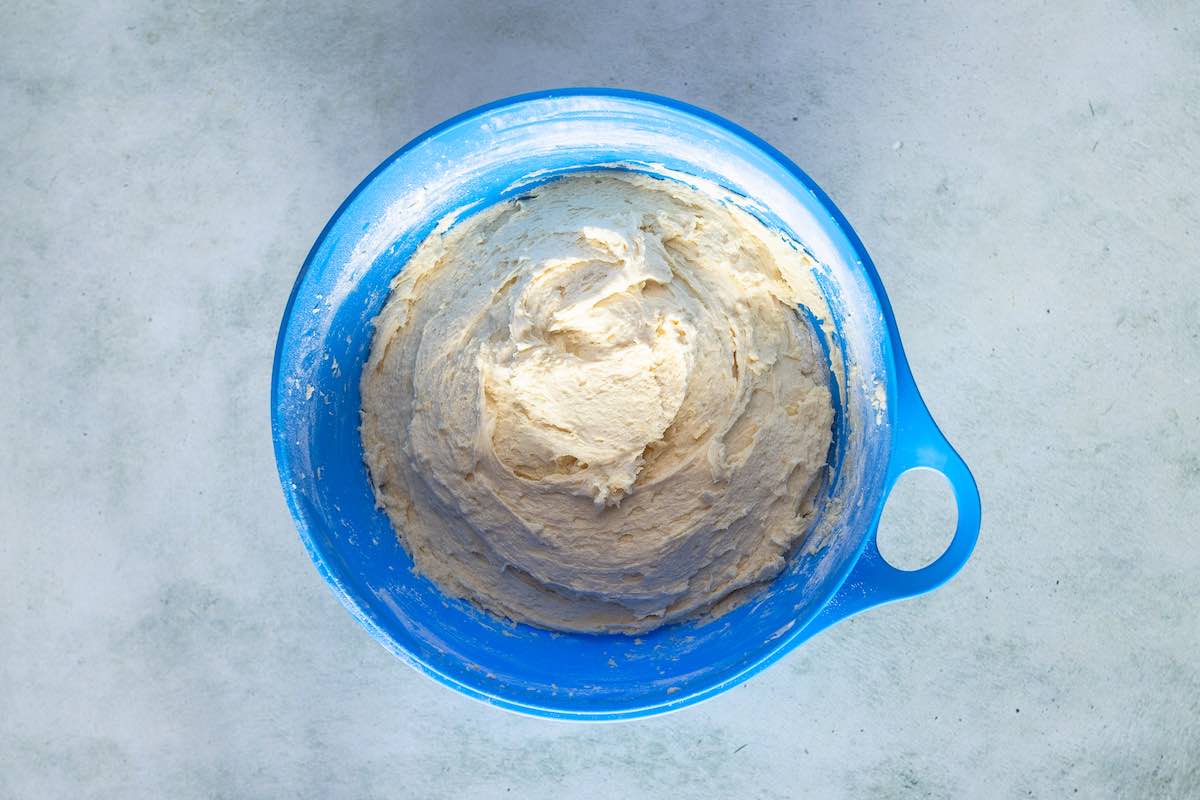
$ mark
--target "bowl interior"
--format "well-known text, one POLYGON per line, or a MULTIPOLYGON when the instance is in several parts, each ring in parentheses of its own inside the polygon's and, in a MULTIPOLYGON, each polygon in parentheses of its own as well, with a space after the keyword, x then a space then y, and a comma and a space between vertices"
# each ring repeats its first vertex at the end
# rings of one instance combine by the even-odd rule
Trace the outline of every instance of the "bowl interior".
POLYGON ((890 398, 890 339, 869 263, 824 196, 802 174, 761 142, 710 114, 659 99, 634 94, 585 92, 548 94, 505 101, 449 121, 400 151, 361 184, 324 231, 299 278, 281 330, 273 390, 273 423, 280 474, 302 536, 318 568, 353 614, 388 648, 418 668, 461 691, 515 709, 555 716, 627 716, 676 706, 719 691, 785 651, 848 575, 876 513, 890 444, 889 416, 881 401, 890 398), (359 378, 373 335, 368 322, 381 310, 391 280, 435 222, 455 209, 468 214, 567 171, 598 167, 627 168, 658 174, 680 173, 701 187, 717 185, 742 197, 745 208, 794 235, 821 263, 817 278, 829 302, 835 332, 826 341, 831 358, 848 366, 845 378, 835 381, 838 418, 833 457, 836 468, 825 498, 825 510, 838 509, 827 546, 815 554, 797 554, 768 590, 716 621, 675 624, 638 637, 557 633, 506 622, 443 594, 414 572, 385 515, 376 508, 359 441, 359 378))

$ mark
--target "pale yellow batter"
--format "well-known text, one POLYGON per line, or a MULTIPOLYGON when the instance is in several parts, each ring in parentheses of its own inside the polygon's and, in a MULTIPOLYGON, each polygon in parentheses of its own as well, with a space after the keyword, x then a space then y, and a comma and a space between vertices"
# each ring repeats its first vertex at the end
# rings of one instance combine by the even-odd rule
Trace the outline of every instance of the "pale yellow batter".
POLYGON ((827 364, 796 304, 808 299, 811 259, 745 211, 719 203, 681 183, 617 170, 564 177, 429 236, 392 284, 362 380, 362 440, 376 493, 419 569, 445 591, 511 619, 563 630, 641 632, 669 621, 727 610, 782 569, 787 552, 808 529, 813 495, 824 474, 832 420, 827 364))

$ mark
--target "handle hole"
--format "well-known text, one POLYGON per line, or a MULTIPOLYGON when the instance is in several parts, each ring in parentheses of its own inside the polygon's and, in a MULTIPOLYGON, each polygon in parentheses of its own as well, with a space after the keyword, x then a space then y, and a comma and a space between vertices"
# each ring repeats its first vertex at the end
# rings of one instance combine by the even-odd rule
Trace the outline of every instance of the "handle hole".
POLYGON ((877 545, 881 555, 895 568, 905 570, 917 570, 933 562, 946 550, 953 538, 957 522, 957 508, 952 489, 945 476, 933 469, 918 467, 903 473, 892 488, 881 517, 877 535, 877 545))

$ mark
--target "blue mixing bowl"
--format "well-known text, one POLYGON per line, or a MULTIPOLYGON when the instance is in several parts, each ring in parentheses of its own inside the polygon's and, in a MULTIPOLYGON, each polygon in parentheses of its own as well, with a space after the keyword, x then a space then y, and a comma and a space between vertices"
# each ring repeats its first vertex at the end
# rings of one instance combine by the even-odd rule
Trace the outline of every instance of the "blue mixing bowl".
POLYGON ((767 143, 715 114, 668 99, 626 91, 585 89, 542 92, 503 100, 462 114, 425 133, 384 162, 351 194, 320 235, 296 281, 279 333, 272 384, 272 425, 278 469, 295 524, 318 570, 353 616, 386 648, 423 673, 467 695, 513 710, 546 717, 599 720, 646 716, 678 708, 730 689, 835 621, 869 607, 934 589, 957 572, 973 551, 980 521, 979 493, 966 466, 937 429, 914 384, 883 287, 860 240, 837 208, 809 177, 767 143), (568 171, 615 167, 689 176, 699 185, 724 187, 763 219, 801 241, 821 264, 814 272, 829 305, 827 352, 842 374, 833 379, 836 417, 831 475, 818 512, 831 537, 819 552, 796 554, 772 585, 741 607, 715 620, 670 625, 637 637, 552 632, 506 621, 444 594, 416 573, 384 513, 376 508, 359 438, 360 374, 373 337, 370 323, 386 299, 389 283, 437 221, 452 210, 468 214, 568 171), (912 571, 897 570, 881 557, 874 537, 889 490, 900 476, 913 468, 932 468, 947 477, 957 502, 957 528, 950 546, 931 565, 912 571))

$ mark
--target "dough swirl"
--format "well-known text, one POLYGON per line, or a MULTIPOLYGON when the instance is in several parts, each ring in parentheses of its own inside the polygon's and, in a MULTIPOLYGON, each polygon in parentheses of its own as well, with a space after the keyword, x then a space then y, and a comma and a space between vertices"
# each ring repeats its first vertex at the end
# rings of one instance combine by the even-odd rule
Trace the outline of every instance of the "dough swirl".
POLYGON ((794 307, 809 298, 810 258, 742 209, 722 204, 680 182, 611 170, 565 176, 429 235, 402 270, 379 317, 362 382, 362 443, 377 495, 419 570, 450 595, 465 597, 502 616, 555 630, 639 632, 704 612, 722 613, 780 572, 788 552, 809 527, 813 495, 824 474, 832 417, 827 365, 810 326, 794 307))

